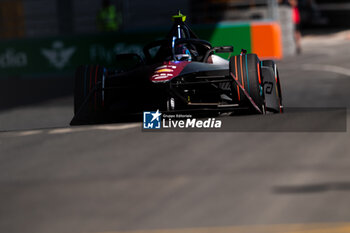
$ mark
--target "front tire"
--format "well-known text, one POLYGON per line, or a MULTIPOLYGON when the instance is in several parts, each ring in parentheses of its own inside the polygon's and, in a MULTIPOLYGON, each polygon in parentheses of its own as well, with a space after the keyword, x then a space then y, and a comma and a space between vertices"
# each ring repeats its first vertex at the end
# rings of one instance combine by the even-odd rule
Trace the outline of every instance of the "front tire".
POLYGON ((276 87, 274 90, 275 93, 274 94, 276 101, 278 104, 278 112, 283 113, 282 95, 281 88, 280 80, 278 70, 275 61, 271 60, 266 60, 262 61, 262 67, 268 67, 272 69, 274 84, 276 87))
MULTIPOLYGON (((240 83, 247 92, 254 102, 258 107, 263 114, 265 110, 265 100, 262 86, 261 73, 261 69, 260 62, 256 54, 241 54, 243 55, 234 56, 230 58, 230 73, 232 73, 236 79, 236 81, 240 83)), ((237 93, 237 97, 240 103, 249 102, 247 98, 240 90, 237 84, 234 83, 234 89, 237 93)))

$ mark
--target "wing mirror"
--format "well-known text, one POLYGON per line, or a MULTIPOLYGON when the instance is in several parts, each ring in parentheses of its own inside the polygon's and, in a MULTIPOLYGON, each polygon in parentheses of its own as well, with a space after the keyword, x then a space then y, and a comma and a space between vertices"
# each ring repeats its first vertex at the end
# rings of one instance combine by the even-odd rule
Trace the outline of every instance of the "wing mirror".
POLYGON ((233 46, 222 46, 218 47, 215 47, 213 48, 216 53, 230 53, 234 51, 234 50, 233 46))
POLYGON ((218 47, 214 47, 211 49, 209 49, 203 59, 203 62, 207 62, 210 55, 211 55, 215 52, 216 53, 232 53, 234 50, 233 46, 222 46, 218 47))

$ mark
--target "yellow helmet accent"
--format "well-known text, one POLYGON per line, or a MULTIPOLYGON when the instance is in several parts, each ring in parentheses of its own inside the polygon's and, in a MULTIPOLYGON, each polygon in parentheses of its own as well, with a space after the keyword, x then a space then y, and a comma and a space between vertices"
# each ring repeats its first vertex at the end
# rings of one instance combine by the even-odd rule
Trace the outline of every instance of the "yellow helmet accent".
POLYGON ((179 11, 178 10, 178 14, 173 16, 172 15, 172 20, 175 21, 177 19, 181 19, 182 22, 185 22, 186 20, 186 16, 184 15, 179 11))

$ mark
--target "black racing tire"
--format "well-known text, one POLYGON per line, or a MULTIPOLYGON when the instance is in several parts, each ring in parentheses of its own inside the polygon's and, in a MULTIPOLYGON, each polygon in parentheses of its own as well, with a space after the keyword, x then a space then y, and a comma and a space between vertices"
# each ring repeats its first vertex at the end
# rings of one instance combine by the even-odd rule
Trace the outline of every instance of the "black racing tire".
MULTIPOLYGON (((262 113, 266 112, 265 111, 265 101, 262 84, 261 67, 260 62, 256 54, 241 54, 243 55, 233 56, 230 59, 230 74, 232 73, 236 79, 243 87, 248 93, 252 99, 259 108, 262 113)), ((243 93, 239 89, 238 85, 234 83, 234 91, 237 92, 237 97, 240 102, 247 102, 249 101, 243 93)))
POLYGON ((275 61, 271 60, 265 60, 261 62, 262 64, 260 65, 265 66, 272 68, 276 82, 277 89, 277 93, 276 93, 279 99, 280 109, 281 114, 283 111, 282 94, 281 85, 279 75, 278 69, 276 64, 275 61))
POLYGON ((74 96, 74 113, 76 118, 87 119, 91 120, 99 113, 103 110, 104 105, 104 101, 102 93, 102 82, 104 82, 104 77, 106 74, 106 70, 104 67, 97 65, 82 65, 77 68, 75 73, 74 96))

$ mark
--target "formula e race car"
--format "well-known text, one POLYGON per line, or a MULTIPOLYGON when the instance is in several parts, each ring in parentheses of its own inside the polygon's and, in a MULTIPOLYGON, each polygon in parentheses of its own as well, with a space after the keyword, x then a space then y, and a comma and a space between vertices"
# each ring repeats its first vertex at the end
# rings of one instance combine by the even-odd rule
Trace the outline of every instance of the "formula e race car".
POLYGON ((75 78, 74 101, 74 115, 71 125, 95 123, 116 119, 120 116, 129 116, 148 111, 159 110, 163 112, 214 112, 218 114, 226 112, 230 113, 245 112, 261 114, 268 112, 279 113, 283 112, 281 88, 279 77, 275 62, 271 60, 260 61, 256 54, 249 54, 242 49, 240 55, 232 56, 227 60, 215 54, 222 53, 233 53, 233 46, 214 47, 207 41, 199 39, 185 22, 186 17, 180 13, 173 16, 174 24, 165 39, 152 42, 143 48, 144 55, 134 54, 116 54, 116 64, 114 69, 107 69, 98 65, 85 65, 77 68, 75 78))

